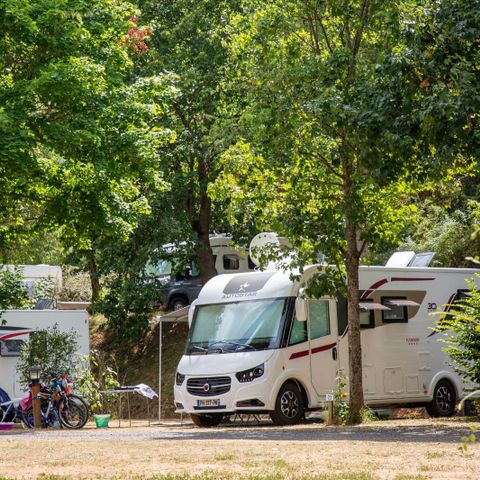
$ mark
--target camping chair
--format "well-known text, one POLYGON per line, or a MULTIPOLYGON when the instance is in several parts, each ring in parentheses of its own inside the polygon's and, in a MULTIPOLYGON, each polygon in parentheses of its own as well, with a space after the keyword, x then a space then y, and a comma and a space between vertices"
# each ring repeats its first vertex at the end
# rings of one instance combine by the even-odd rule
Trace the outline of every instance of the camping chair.
POLYGON ((9 395, 4 390, 0 388, 0 423, 9 423, 17 421, 21 421, 21 412, 19 404, 21 400, 21 398, 10 399, 9 395))

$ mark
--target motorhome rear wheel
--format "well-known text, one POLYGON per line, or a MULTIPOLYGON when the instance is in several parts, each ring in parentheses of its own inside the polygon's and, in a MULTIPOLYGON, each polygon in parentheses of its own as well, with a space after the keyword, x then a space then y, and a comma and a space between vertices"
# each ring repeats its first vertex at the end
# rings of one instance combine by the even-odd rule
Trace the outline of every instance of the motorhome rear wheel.
POLYGON ((278 394, 275 404, 275 410, 269 414, 275 425, 292 425, 297 423, 304 417, 304 404, 301 392, 297 385, 293 382, 289 381, 283 385, 278 394))
POLYGON ((456 405, 456 392, 452 384, 447 380, 443 379, 437 383, 434 392, 433 400, 426 405, 426 409, 431 417, 450 417, 454 414, 456 405))
POLYGON ((221 422, 223 418, 223 414, 209 414, 199 415, 191 414, 191 418, 193 422, 196 426, 206 428, 218 426, 221 422))

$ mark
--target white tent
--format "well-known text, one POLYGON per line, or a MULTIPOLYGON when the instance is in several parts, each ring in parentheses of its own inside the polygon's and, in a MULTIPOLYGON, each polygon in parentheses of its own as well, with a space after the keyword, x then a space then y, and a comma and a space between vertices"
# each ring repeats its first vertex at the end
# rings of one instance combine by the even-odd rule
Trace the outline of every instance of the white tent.
POLYGON ((191 306, 188 306, 181 309, 174 311, 168 312, 164 315, 156 317, 159 324, 159 376, 158 380, 159 384, 158 393, 159 397, 158 406, 158 421, 161 422, 161 405, 162 383, 162 350, 163 346, 162 339, 162 327, 164 322, 188 322, 188 313, 191 306))

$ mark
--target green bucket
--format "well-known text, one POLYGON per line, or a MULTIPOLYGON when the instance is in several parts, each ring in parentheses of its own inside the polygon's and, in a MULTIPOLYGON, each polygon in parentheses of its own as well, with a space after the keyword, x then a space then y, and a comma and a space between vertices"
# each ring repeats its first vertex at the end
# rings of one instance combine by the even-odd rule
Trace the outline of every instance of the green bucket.
POLYGON ((109 414, 95 414, 94 417, 95 423, 97 428, 108 428, 109 426, 109 422, 111 415, 109 414))

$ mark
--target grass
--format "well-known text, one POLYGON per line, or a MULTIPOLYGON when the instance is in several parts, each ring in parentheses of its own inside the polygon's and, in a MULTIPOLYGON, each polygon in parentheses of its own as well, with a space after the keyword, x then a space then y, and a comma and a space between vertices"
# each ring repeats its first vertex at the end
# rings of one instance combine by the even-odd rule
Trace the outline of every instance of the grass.
MULTIPOLYGON (((119 429, 124 435, 116 437, 114 427, 107 433, 90 428, 83 432, 83 437, 78 439, 77 432, 22 433, 0 436, 0 450, 2 454, 2 472, 9 472, 1 480, 10 480, 22 478, 39 478, 43 480, 96 479, 181 480, 433 480, 442 479, 469 480, 477 477, 480 470, 480 445, 471 445, 468 458, 458 452, 459 441, 422 441, 414 434, 408 442, 402 435, 416 426, 417 430, 440 426, 438 422, 409 421, 375 422, 375 429, 389 431, 389 435, 384 437, 376 435, 359 438, 358 431, 370 432, 371 426, 347 427, 326 427, 314 425, 287 428, 291 439, 284 439, 279 428, 258 428, 258 436, 253 436, 254 429, 243 427, 221 428, 222 438, 209 437, 208 433, 195 439, 189 435, 200 431, 189 426, 158 430, 154 427, 139 427, 119 429), (305 431, 317 431, 321 434, 312 438, 305 431), (357 433, 356 440, 350 436, 355 429, 357 433), (398 432, 397 436, 392 435, 392 429, 398 432), (339 433, 332 437, 332 430, 339 433), (298 435, 291 436, 298 430, 298 435)), ((464 430, 464 426, 454 423, 456 435, 464 430)), ((444 430, 449 427, 446 422, 440 427, 444 430)))

